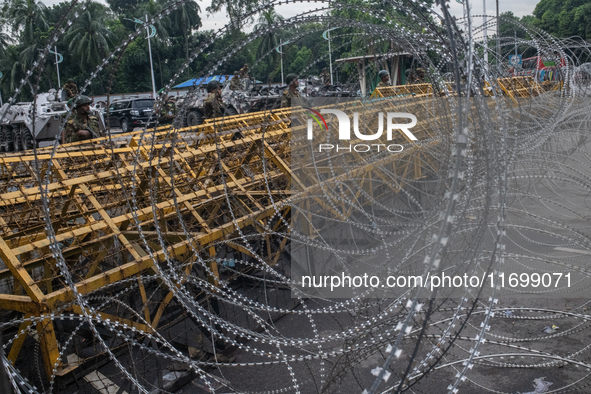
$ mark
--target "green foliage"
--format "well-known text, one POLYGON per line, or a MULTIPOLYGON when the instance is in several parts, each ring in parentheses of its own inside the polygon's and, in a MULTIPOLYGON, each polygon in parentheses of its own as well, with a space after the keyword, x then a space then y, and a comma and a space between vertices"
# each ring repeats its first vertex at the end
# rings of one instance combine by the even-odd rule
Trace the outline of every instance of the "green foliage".
POLYGON ((127 48, 126 53, 119 65, 117 71, 116 86, 116 90, 124 92, 152 91, 151 78, 149 71, 149 62, 147 46, 144 42, 133 41, 127 48), (148 72, 139 73, 135 70, 148 70, 148 72))
POLYGON ((591 0, 541 0, 537 5, 533 13, 534 18, 533 21, 534 25, 558 37, 564 37, 579 36, 585 39, 591 38, 591 0))
POLYGON ((7 2, 3 8, 3 14, 5 11, 13 34, 19 35, 21 40, 24 44, 29 45, 35 42, 35 33, 38 28, 41 31, 47 30, 49 27, 46 21, 45 13, 46 7, 43 3, 32 0, 12 0, 11 2, 7 2))
MULTIPOLYGON (((312 51, 304 46, 296 53, 294 60, 290 62, 286 73, 293 73, 300 74, 304 68, 310 64, 313 60, 312 51)), ((308 73, 312 72, 312 74, 317 74, 316 70, 308 70, 308 73)))
POLYGON ((119 14, 132 14, 135 9, 143 3, 137 0, 107 0, 107 3, 112 11, 119 14))
MULTIPOLYGON (((67 0, 48 8, 37 0, 0 0, 0 23, 6 27, 0 35, 0 69, 5 75, 0 84, 5 97, 15 89, 54 32, 54 28, 67 15, 78 14, 55 46, 64 59, 59 65, 61 84, 71 77, 81 87, 104 58, 108 56, 134 32, 140 34, 113 57, 110 64, 96 75, 86 93, 90 95, 146 91, 152 90, 146 27, 129 20, 150 18, 162 12, 174 0, 107 0, 108 7, 96 1, 73 6, 67 0)), ((263 4, 253 0, 212 0, 207 12, 225 11, 233 24, 223 37, 217 37, 212 45, 191 62, 185 73, 173 81, 173 86, 187 79, 211 73, 231 75, 245 64, 250 64, 250 75, 260 80, 279 82, 281 78, 281 59, 283 59, 284 76, 291 72, 317 76, 324 67, 328 68, 328 41, 322 38, 322 33, 331 26, 316 23, 300 24, 296 26, 278 27, 283 18, 272 8, 245 22, 239 23, 244 16, 263 4), (256 31, 264 30, 267 32, 245 46, 239 45, 250 36, 242 30, 248 27, 249 22, 256 31), (283 47, 283 56, 275 50, 282 42, 290 41, 283 47), (218 65, 231 51, 233 55, 218 65)), ((193 53, 211 39, 213 32, 200 30, 202 11, 196 1, 189 0, 155 23, 156 35, 150 39, 157 91, 168 83, 176 72, 188 61, 193 53)), ((400 24, 412 27, 409 17, 381 0, 342 0, 352 5, 365 7, 374 10, 375 15, 349 6, 332 9, 330 16, 345 23, 332 33, 332 59, 386 51, 393 49, 388 38, 382 42, 367 39, 363 29, 350 27, 346 20, 365 21, 372 24, 400 24)), ((40 91, 58 87, 57 73, 52 54, 40 78, 40 91)), ((338 70, 341 81, 357 74, 354 65, 346 64, 338 70)), ((22 99, 30 97, 28 87, 20 94, 22 99)))
POLYGON ((18 82, 25 76, 25 69, 21 61, 21 52, 19 47, 15 45, 6 47, 4 54, 0 59, 0 71, 2 71, 4 75, 0 83, 0 89, 4 92, 14 92, 18 86, 18 82))
MULTIPOLYGON (((249 13, 261 5, 258 0, 211 0, 211 5, 205 10, 211 14, 225 10, 227 15, 230 20, 232 30, 240 30, 240 21, 249 13)), ((262 4, 268 4, 268 1, 263 1, 262 4)))
MULTIPOLYGON (((276 49, 280 44, 280 37, 277 30, 272 30, 262 36, 257 49, 256 56, 259 58, 268 53, 268 57, 266 74, 270 73, 277 61, 281 55, 276 49)), ((283 17, 275 12, 274 8, 269 8, 260 15, 258 22, 254 29, 256 31, 264 31, 267 29, 273 28, 275 24, 283 20, 283 17)))
POLYGON ((109 54, 109 50, 113 44, 114 34, 106 27, 104 23, 107 16, 105 7, 97 3, 92 3, 77 19, 64 38, 65 42, 68 43, 68 51, 74 55, 79 60, 81 69, 90 68, 98 64, 109 54))

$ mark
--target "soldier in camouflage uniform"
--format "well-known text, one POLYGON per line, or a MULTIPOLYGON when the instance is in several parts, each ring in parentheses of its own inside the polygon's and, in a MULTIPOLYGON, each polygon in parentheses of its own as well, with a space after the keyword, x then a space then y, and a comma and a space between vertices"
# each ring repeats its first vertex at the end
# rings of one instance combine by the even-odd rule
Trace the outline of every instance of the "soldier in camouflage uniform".
POLYGON ((327 68, 325 68, 322 70, 322 74, 321 72, 320 77, 325 85, 330 85, 330 75, 328 72, 327 68))
POLYGON ((74 79, 69 79, 67 84, 65 84, 62 88, 66 93, 67 95, 66 100, 69 100, 73 98, 78 95, 78 90, 76 85, 73 80, 74 79))
POLYGON ((92 101, 89 97, 81 95, 74 99, 75 108, 71 114, 62 133, 61 140, 62 144, 87 140, 104 136, 104 135, 100 129, 98 118, 89 115, 90 111, 90 104, 92 101))
POLYGON ((166 103, 164 106, 164 114, 161 119, 161 122, 166 123, 171 123, 177 114, 176 102, 176 98, 173 96, 169 96, 166 103))
POLYGON ((283 93, 281 99, 281 108, 287 108, 291 107, 291 101, 293 97, 301 97, 300 93, 297 89, 298 85, 298 79, 297 75, 292 73, 292 74, 287 75, 286 80, 288 87, 283 93))
POLYGON ((230 89, 235 91, 236 90, 242 90, 241 79, 238 71, 235 71, 234 74, 233 78, 231 80, 230 85, 230 89))
POLYGON ((417 68, 415 72, 411 73, 411 77, 409 77, 409 79, 408 83, 411 84, 421 84, 425 83, 425 70, 422 68, 417 68))
POLYGON ((242 67, 239 74, 241 79, 250 77, 248 76, 249 68, 248 64, 244 64, 243 69, 242 67))
POLYGON ((407 71, 406 69, 406 82, 404 82, 408 85, 413 84, 416 79, 416 73, 412 69, 408 69, 407 71))
POLYGON ((225 110, 225 106, 222 100, 221 95, 222 89, 221 84, 217 81, 211 81, 207 84, 208 98, 204 102, 204 114, 206 119, 217 118, 223 116, 225 110))
POLYGON ((380 81, 376 87, 376 88, 389 87, 389 74, 387 70, 381 70, 379 73, 380 81))

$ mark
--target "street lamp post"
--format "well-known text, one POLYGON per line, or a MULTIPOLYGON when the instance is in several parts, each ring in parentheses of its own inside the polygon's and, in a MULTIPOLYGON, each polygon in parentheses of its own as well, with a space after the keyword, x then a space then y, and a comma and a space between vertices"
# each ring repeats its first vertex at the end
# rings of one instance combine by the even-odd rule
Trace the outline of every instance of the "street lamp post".
POLYGON ((283 53, 282 46, 289 43, 289 41, 288 41, 285 43, 283 43, 281 37, 280 39, 280 45, 274 49, 280 54, 281 72, 281 83, 283 86, 284 82, 283 61, 283 53))
POLYGON ((280 37, 280 44, 281 50, 280 54, 281 70, 281 84, 283 87, 284 83, 284 79, 283 64, 283 57, 282 44, 282 40, 280 37))
MULTIPOLYGON (((518 53, 517 45, 517 41, 516 30, 514 30, 514 37, 515 43, 514 41, 515 52, 516 57, 518 53)), ((514 65, 513 68, 513 73, 515 77, 517 74, 517 65, 514 65)))
POLYGON ((146 21, 146 27, 148 43, 149 51, 150 63, 153 92, 153 98, 156 98, 156 93, 155 82, 153 66, 152 56, 151 47, 149 25, 147 25, 148 20, 148 16, 147 14, 145 15, 146 21))
POLYGON ((497 52, 497 57, 498 59, 501 55, 500 46, 500 21, 499 16, 500 18, 499 11, 499 0, 496 0, 496 5, 497 27, 497 52))
POLYGON ((145 16, 146 21, 145 22, 136 18, 132 19, 124 18, 125 19, 139 24, 146 25, 147 36, 149 51, 149 58, 150 62, 151 74, 153 93, 153 98, 157 97, 156 96, 155 80, 154 75, 152 56, 151 49, 151 45, 150 38, 156 34, 156 30, 154 26, 147 24, 148 20, 148 13, 145 16), (151 28, 152 32, 149 32, 151 28))
POLYGON ((328 40, 329 58, 329 62, 330 74, 331 86, 333 83, 333 74, 332 63, 331 50, 331 46, 330 31, 333 30, 337 29, 340 27, 336 27, 331 29, 329 25, 329 29, 323 32, 323 39, 328 40))
POLYGON ((330 76, 331 84, 332 86, 333 84, 333 72, 332 68, 331 51, 331 46, 330 33, 330 29, 329 29, 327 34, 328 38, 329 57, 330 76))
POLYGON ((519 54, 518 53, 517 45, 517 41, 516 30, 514 30, 514 35, 515 45, 514 43, 515 51, 515 55, 519 54))
POLYGON ((56 65, 58 84, 58 91, 61 86, 61 84, 59 70, 59 63, 58 59, 57 46, 54 46, 55 54, 56 65))
MULTIPOLYGON (((59 69, 59 65, 63 60, 63 56, 57 52, 57 46, 54 46, 54 51, 51 51, 51 49, 47 50, 50 51, 48 52, 55 55, 55 59, 56 63, 55 62, 56 67, 58 83, 57 91, 61 88, 61 83, 59 69)), ((43 51, 43 49, 38 49, 39 51, 43 51)))
POLYGON ((58 59, 57 46, 54 46, 56 63, 57 76, 58 82, 58 91, 61 86, 60 76, 59 69, 59 65, 60 61, 58 61, 58 59))
POLYGON ((486 23, 487 25, 486 8, 486 0, 483 0, 483 23, 484 45, 484 68, 486 72, 488 69, 488 50, 487 46, 488 42, 487 37, 487 28, 486 23))

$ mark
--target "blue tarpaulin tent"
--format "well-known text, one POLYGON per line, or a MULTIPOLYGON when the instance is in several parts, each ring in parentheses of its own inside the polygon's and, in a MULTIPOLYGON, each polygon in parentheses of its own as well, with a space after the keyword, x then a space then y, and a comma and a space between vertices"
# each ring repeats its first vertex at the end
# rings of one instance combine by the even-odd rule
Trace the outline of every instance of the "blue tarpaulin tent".
POLYGON ((214 80, 220 81, 222 83, 226 81, 226 80, 230 80, 232 76, 228 75, 215 75, 213 76, 191 79, 173 87, 173 89, 178 89, 192 87, 201 85, 205 85, 211 81, 214 80))
MULTIPOLYGON (((193 87, 203 85, 203 86, 213 80, 216 80, 222 83, 230 79, 234 76, 231 75, 215 75, 213 76, 191 79, 173 87, 172 89, 179 89, 193 87)), ((261 81, 256 81, 256 83, 261 83, 261 81)))

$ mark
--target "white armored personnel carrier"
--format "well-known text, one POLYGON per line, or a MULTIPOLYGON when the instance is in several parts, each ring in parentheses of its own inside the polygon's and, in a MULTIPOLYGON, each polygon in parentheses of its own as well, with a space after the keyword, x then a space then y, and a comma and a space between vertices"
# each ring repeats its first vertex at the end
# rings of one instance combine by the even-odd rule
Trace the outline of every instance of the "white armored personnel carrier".
MULTIPOLYGON (((52 141, 60 134, 68 111, 68 104, 61 90, 50 89, 47 93, 38 93, 35 104, 35 112, 33 102, 20 102, 12 105, 6 104, 0 108, 0 152, 16 152, 31 149, 41 141, 52 141)), ((102 128, 104 125, 103 116, 101 110, 91 107, 92 114, 98 117, 102 128)))

